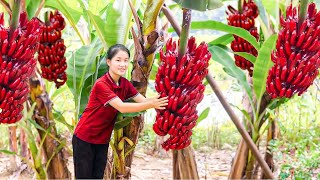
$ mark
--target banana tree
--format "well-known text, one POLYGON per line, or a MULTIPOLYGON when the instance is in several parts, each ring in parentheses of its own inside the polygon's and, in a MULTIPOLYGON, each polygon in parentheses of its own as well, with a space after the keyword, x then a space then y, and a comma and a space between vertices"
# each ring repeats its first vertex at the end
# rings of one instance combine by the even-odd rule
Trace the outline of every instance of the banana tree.
MULTIPOLYGON (((258 82, 260 84, 254 83, 255 88, 254 95, 246 79, 246 75, 234 65, 232 58, 227 54, 231 52, 224 44, 216 45, 216 42, 231 42, 227 40, 230 37, 225 36, 210 43, 212 46, 208 49, 212 52, 212 56, 214 60, 219 62, 224 66, 227 73, 232 76, 235 77, 242 86, 247 94, 248 94, 249 102, 253 110, 251 117, 247 111, 243 110, 245 116, 249 134, 256 144, 261 134, 260 128, 267 119, 265 116, 266 108, 277 103, 277 100, 270 102, 269 98, 265 98, 264 92, 266 87, 260 82, 264 82, 269 69, 263 67, 270 67, 269 61, 264 60, 271 52, 275 44, 276 36, 274 35, 267 39, 261 47, 251 35, 244 30, 226 25, 220 22, 209 21, 205 22, 196 22, 192 24, 192 27, 197 28, 203 28, 214 29, 227 32, 238 36, 245 39, 258 49, 258 58, 253 57, 249 54, 245 53, 236 53, 238 55, 254 61, 254 70, 253 74, 254 82, 258 82), (253 98, 257 97, 257 99, 253 98)), ((236 155, 235 164, 242 164, 233 168, 229 177, 232 178, 241 178, 243 172, 240 168, 249 167, 247 164, 247 158, 242 157, 248 157, 252 158, 248 162, 256 165, 254 158, 259 158, 255 155, 248 153, 249 148, 247 143, 243 140, 240 144, 238 150, 242 155, 236 155), (241 171, 240 176, 233 176, 232 173, 241 171)), ((247 172, 251 172, 252 165, 247 172)))
MULTIPOLYGON (((252 143, 258 144, 261 137, 272 123, 272 119, 268 119, 270 114, 265 111, 271 111, 282 103, 286 102, 287 98, 280 98, 285 96, 289 98, 292 96, 292 90, 282 91, 283 94, 272 94, 276 92, 270 90, 270 84, 272 85, 270 78, 273 72, 268 70, 273 66, 270 56, 275 46, 277 35, 271 35, 270 32, 275 32, 269 29, 270 25, 266 11, 262 5, 261 1, 256 1, 259 11, 261 26, 261 34, 265 41, 261 40, 262 44, 261 45, 247 32, 240 28, 231 27, 221 23, 212 21, 200 22, 196 22, 192 24, 192 28, 200 28, 220 30, 235 35, 244 39, 252 45, 258 52, 258 57, 256 58, 251 55, 244 52, 234 52, 229 50, 225 45, 231 42, 229 35, 225 35, 210 43, 212 47, 210 47, 214 60, 217 61, 223 65, 227 73, 237 79, 244 89, 248 96, 248 100, 251 107, 252 113, 243 110, 248 133, 243 134, 250 134, 251 140, 243 139, 239 146, 234 162, 229 178, 257 178, 259 167, 256 163, 257 159, 263 169, 264 177, 271 178, 272 174, 269 168, 264 166, 265 162, 261 158, 252 145, 252 143), (250 89, 245 76, 238 68, 234 66, 233 61, 228 54, 230 52, 247 59, 254 64, 253 75, 253 89, 250 89), (266 93, 266 89, 271 94, 273 98, 278 97, 277 99, 273 99, 266 93), (264 122, 268 122, 266 127, 262 129, 264 122), (270 80, 267 81, 268 71, 270 80)), ((308 27, 305 25, 301 25, 304 21, 306 12, 305 11, 307 2, 302 1, 299 13, 299 22, 297 26, 308 27)), ((309 15, 306 17, 311 17, 310 12, 313 12, 315 5, 309 5, 309 15)), ((272 53, 279 53, 279 47, 282 45, 278 39, 277 46, 277 50, 272 53)), ((231 110, 227 108, 227 103, 222 99, 222 103, 228 112, 231 110)), ((289 18, 292 16, 290 8, 287 11, 289 18)), ((282 26, 285 30, 284 24, 286 20, 282 20, 282 26)), ((286 72, 282 70, 283 74, 283 80, 286 80, 284 76, 286 72)), ((278 91, 280 91, 281 83, 278 83, 278 91)), ((303 48, 310 46, 309 44, 305 44, 303 48)), ((230 112, 231 119, 235 119, 230 112)), ((272 55, 273 61, 275 60, 274 54, 272 55)), ((281 36, 279 37, 284 38, 284 36, 280 32, 281 36)), ((272 167, 272 163, 270 163, 268 167, 272 167)), ((294 40, 291 41, 294 47, 294 40)), ((285 50, 290 53, 289 49, 285 50)), ((313 52, 313 49, 308 50, 313 52)), ((313 77, 305 77, 308 78, 315 78, 313 77)), ((300 78, 295 81, 300 81, 300 78)), ((276 22, 273 24, 280 24, 276 22)), ((297 91, 301 94, 303 92, 297 91)))
MULTIPOLYGON (((36 128, 40 136, 41 140, 39 147, 41 149, 39 152, 35 138, 36 136, 33 135, 31 130, 32 126, 28 123, 23 126, 28 135, 29 147, 33 161, 33 165, 27 161, 26 162, 34 168, 37 178, 69 178, 70 176, 66 164, 66 159, 62 151, 66 144, 59 136, 56 131, 51 107, 52 105, 46 94, 45 88, 40 85, 40 83, 33 84, 32 82, 36 82, 38 78, 34 76, 30 82, 30 103, 35 102, 37 105, 35 109, 29 110, 35 114, 31 117, 36 121, 36 128), (42 163, 42 153, 48 162, 42 163), (42 166, 46 163, 46 167, 42 166)), ((9 36, 15 40, 19 38, 19 46, 13 46, 18 43, 10 41, 7 47, 11 49, 6 53, 14 52, 15 48, 13 47, 20 47, 16 50, 15 55, 25 59, 31 72, 34 70, 32 68, 36 62, 33 58, 36 48, 32 49, 34 43, 39 43, 39 38, 37 38, 37 34, 32 34, 28 36, 28 41, 23 42, 23 38, 22 35, 16 35, 13 33, 16 28, 28 28, 29 31, 36 33, 41 31, 34 28, 38 27, 36 23, 34 23, 32 28, 26 27, 26 23, 29 23, 27 17, 33 18, 32 11, 41 9, 34 0, 33 3, 17 0, 12 0, 7 3, 4 1, 0 1, 11 16, 10 21, 10 27, 9 36), (27 49, 22 50, 29 56, 19 53, 24 46, 22 44, 26 44, 30 43, 27 49), (26 12, 20 14, 21 11, 26 12), (35 38, 32 41, 31 38, 35 38)), ((18 77, 17 83, 20 79, 20 84, 14 83, 17 88, 24 83, 28 83, 22 77, 18 77)), ((27 70, 23 76, 29 76, 29 70, 27 70)), ((24 150, 26 146, 25 144, 21 144, 21 148, 24 150)), ((26 94, 24 93, 29 91, 21 91, 21 94, 26 94)), ((15 68, 12 72, 19 72, 15 68)), ((16 118, 20 117, 21 114, 17 114, 16 118)), ((14 66, 20 66, 17 62, 14 66)), ((23 118, 23 120, 29 120, 29 118, 23 118)), ((36 22, 34 20, 30 20, 30 22, 36 22)), ((21 97, 22 100, 27 98, 21 97)), ((21 158, 26 160, 26 157, 21 158)), ((2 49, 5 50, 4 45, 2 49)), ((25 65, 22 63, 21 67, 25 65)))
MULTIPOLYGON (((156 1, 152 0, 148 0, 146 6, 146 10, 144 13, 143 21, 142 22, 137 14, 136 10, 130 0, 129 0, 130 6, 132 10, 137 27, 138 32, 132 31, 133 41, 134 39, 135 51, 133 64, 133 68, 131 74, 131 81, 139 93, 145 96, 152 66, 154 61, 155 53, 158 47, 158 43, 160 35, 157 25, 157 21, 161 8, 164 3, 164 0, 156 1)), ((124 135, 130 139, 136 144, 137 143, 139 134, 143 128, 144 124, 143 116, 140 115, 134 118, 128 126, 124 129, 124 135)), ((125 178, 129 178, 131 175, 130 170, 133 159, 133 152, 130 152, 126 158, 126 165, 130 171, 126 174, 125 178)), ((125 146, 125 152, 131 151, 130 146, 125 146)))
MULTIPOLYGON (((244 132, 237 120, 234 120, 236 126, 241 129, 239 129, 240 133, 245 135, 247 141, 248 139, 251 148, 255 149, 255 156, 257 156, 259 157, 258 161, 264 164, 263 168, 266 169, 267 167, 261 157, 258 153, 251 140, 247 138, 250 137, 245 133, 244 132)), ((252 97, 251 93, 251 91, 248 84, 246 83, 245 78, 243 79, 245 76, 238 72, 232 71, 234 72, 230 71, 233 73, 233 76, 240 77, 241 81, 244 85, 245 89, 249 92, 250 92, 251 97, 252 97)), ((211 42, 211 44, 222 43, 230 42, 230 36, 228 35, 226 35, 216 40, 215 42, 211 42)), ((214 29, 226 31, 231 30, 227 28, 229 27, 223 27, 223 24, 221 23, 217 23, 219 24, 210 25, 210 27, 214 29)), ((222 94, 218 91, 217 93, 216 91, 218 88, 215 84, 213 79, 208 75, 207 79, 215 91, 216 93, 221 95, 222 94)), ((255 59, 256 58, 251 55, 246 53, 241 52, 239 55, 244 56, 251 59, 255 59)), ((214 59, 217 58, 215 52, 220 52, 220 50, 216 49, 216 51, 212 50, 212 48, 211 47, 212 54, 213 52, 213 57, 214 59)), ((221 60, 222 64, 226 64, 227 63, 223 60, 225 59, 221 57, 221 60)), ((223 97, 221 96, 220 97, 220 98, 224 103, 221 104, 225 104, 225 101, 223 97)), ((193 23, 192 26, 193 28, 198 25, 200 24, 195 25, 193 25, 197 23, 193 23)), ((228 112, 229 111, 232 109, 226 107, 228 112)), ((251 42, 255 43, 255 40, 251 39, 251 42)), ((268 177, 272 177, 269 172, 268 177)), ((220 57, 222 55, 218 55, 218 60, 220 57)), ((177 31, 177 28, 173 28, 177 31)), ((202 23, 204 24, 208 23, 207 21, 206 23, 202 23)), ((250 100, 251 100, 252 103, 252 98, 250 100)), ((257 43, 254 44, 257 45, 257 43)))

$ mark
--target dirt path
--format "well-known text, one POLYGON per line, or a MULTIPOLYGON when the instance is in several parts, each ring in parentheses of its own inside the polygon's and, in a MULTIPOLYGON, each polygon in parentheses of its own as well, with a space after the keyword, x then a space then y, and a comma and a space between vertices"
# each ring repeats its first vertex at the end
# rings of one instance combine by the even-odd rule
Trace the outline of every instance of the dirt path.
MULTIPOLYGON (((137 152, 135 155, 132 167, 132 179, 172 179, 172 161, 171 154, 166 157, 159 158, 145 154, 137 152)), ((198 169, 198 174, 199 172, 200 179, 215 179, 220 180, 227 179, 230 170, 232 157, 232 151, 222 150, 214 150, 209 153, 202 153, 196 152, 196 157, 198 169)))
MULTIPOLYGON (((164 154, 161 156, 152 156, 149 154, 144 153, 140 151, 135 152, 134 160, 132 166, 132 179, 172 179, 172 162, 171 153, 164 154)), ((228 150, 213 150, 209 153, 195 152, 197 163, 199 175, 201 179, 218 179, 220 180, 227 179, 230 168, 232 156, 232 151, 228 150)), ((16 170, 10 170, 10 159, 8 155, 0 154, 0 180, 10 179, 14 180, 19 179, 34 179, 33 172, 24 164, 20 165, 16 170)), ((72 171, 72 164, 69 164, 68 168, 72 171)), ((72 160, 72 157, 68 158, 72 160)))

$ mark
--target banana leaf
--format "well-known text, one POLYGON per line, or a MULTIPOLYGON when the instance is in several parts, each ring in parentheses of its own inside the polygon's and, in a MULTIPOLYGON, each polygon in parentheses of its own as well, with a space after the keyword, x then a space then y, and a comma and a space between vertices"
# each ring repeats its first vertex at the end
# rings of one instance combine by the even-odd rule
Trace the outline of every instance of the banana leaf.
POLYGON ((251 35, 248 31, 242 28, 231 26, 225 24, 221 22, 209 20, 207 21, 202 21, 192 22, 191 25, 191 29, 208 29, 221 31, 232 34, 236 35, 244 39, 250 43, 256 50, 260 50, 260 46, 255 37, 251 35))
POLYGON ((33 18, 42 0, 31 0, 33 1, 29 1, 28 4, 26 1, 26 8, 28 16, 28 18, 29 20, 33 18))
POLYGON ((116 122, 115 123, 114 129, 117 130, 118 130, 126 126, 132 121, 133 117, 143 114, 146 111, 141 111, 143 112, 127 113, 118 113, 116 122))
POLYGON ((193 0, 173 0, 177 3, 183 7, 186 8, 194 10, 203 11, 209 10, 216 9, 222 6, 223 6, 222 0, 197 0, 196 2, 193 0))
POLYGON ((104 46, 105 50, 109 47, 117 43, 126 45, 130 29, 132 25, 131 18, 132 20, 132 14, 128 4, 127 0, 118 0, 116 1, 112 1, 104 8, 99 11, 99 14, 93 10, 87 10, 87 15, 95 29, 104 46))
POLYGON ((273 63, 271 60, 271 53, 275 46, 277 38, 277 35, 272 35, 265 41, 258 52, 258 58, 257 56, 256 62, 254 66, 253 77, 253 88, 256 96, 258 100, 261 99, 261 98, 266 90, 266 81, 268 74, 270 68, 272 67, 273 63))
POLYGON ((198 121, 197 119, 197 124, 198 124, 202 121, 207 118, 210 111, 210 107, 207 107, 207 108, 203 110, 199 116, 198 121))
POLYGON ((93 0, 89 1, 88 2, 89 10, 95 15, 102 15, 99 13, 101 13, 106 6, 106 5, 110 3, 110 0, 97 0, 91 1, 93 0))
POLYGON ((98 63, 98 57, 102 50, 102 45, 101 41, 96 37, 91 44, 83 46, 79 49, 75 51, 72 55, 67 61, 68 68, 66 72, 68 77, 67 84, 74 96, 76 111, 75 118, 78 119, 79 112, 83 111, 88 100, 89 94, 91 89, 92 83, 89 77, 96 73, 98 63))
POLYGON ((218 46, 210 46, 209 49, 210 53, 211 52, 213 60, 218 62, 219 63, 223 66, 223 70, 228 74, 233 77, 236 78, 240 85, 243 87, 250 98, 252 101, 252 92, 247 80, 245 73, 236 66, 234 62, 233 58, 231 58, 227 51, 225 49, 218 46))
POLYGON ((226 34, 224 35, 223 35, 217 38, 209 43, 209 47, 211 45, 226 45, 230 43, 234 40, 234 38, 232 34, 226 34))

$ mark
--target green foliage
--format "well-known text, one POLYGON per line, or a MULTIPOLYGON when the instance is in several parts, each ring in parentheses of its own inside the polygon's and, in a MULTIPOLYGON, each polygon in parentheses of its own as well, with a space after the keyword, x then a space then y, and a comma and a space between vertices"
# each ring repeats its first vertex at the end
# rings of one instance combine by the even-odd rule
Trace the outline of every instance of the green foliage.
POLYGON ((103 12, 103 9, 107 6, 105 5, 110 3, 110 0, 95 0, 93 1, 88 1, 88 7, 90 8, 88 8, 92 13, 93 14, 97 15, 101 15, 101 12, 103 12))
MULTIPOLYGON (((117 43, 126 44, 128 39, 129 31, 132 25, 131 21, 132 19, 132 14, 127 0, 116 0, 112 3, 109 3, 108 6, 106 13, 106 22, 104 25, 105 30, 106 34, 104 34, 108 46, 110 46, 117 43)), ((136 4, 137 0, 133 0, 131 3, 136 4)))
MULTIPOLYGON (((239 142, 241 136, 239 134, 236 128, 232 123, 231 121, 229 121, 219 124, 218 123, 214 124, 211 123, 205 127, 198 127, 198 126, 193 130, 192 141, 192 146, 196 149, 201 151, 204 147, 212 149, 219 149, 223 148, 223 146, 227 144, 231 146, 231 147, 235 147, 239 142)), ((213 118, 212 121, 216 121, 213 118)))
POLYGON ((149 34, 157 28, 157 24, 158 16, 163 4, 164 4, 164 0, 149 0, 147 4, 147 6, 144 13, 144 17, 142 21, 143 21, 142 32, 143 35, 147 35, 149 34))
POLYGON ((94 15, 94 14, 90 12, 92 11, 87 11, 88 16, 96 30, 96 32, 100 39, 103 44, 104 48, 107 49, 108 49, 108 46, 106 42, 107 40, 107 35, 105 26, 104 26, 105 24, 101 18, 100 16, 94 15))
POLYGON ((218 46, 210 46, 209 49, 212 55, 212 58, 213 60, 218 62, 223 65, 223 68, 226 73, 233 77, 237 79, 239 83, 245 90, 251 99, 252 99, 252 93, 249 85, 247 81, 245 73, 238 68, 234 63, 234 61, 226 51, 222 48, 218 46))
POLYGON ((100 39, 95 39, 90 45, 84 46, 74 52, 68 61, 68 65, 67 74, 68 77, 67 84, 74 96, 74 100, 76 105, 76 110, 75 119, 77 119, 80 112, 83 112, 89 97, 89 94, 93 84, 96 79, 97 78, 92 76, 95 74, 99 68, 100 60, 98 57, 102 50, 102 45, 100 39))
MULTIPOLYGON (((233 51, 225 45, 219 44, 214 45, 216 46, 220 46, 218 47, 222 48, 229 53, 233 53, 234 54, 242 57, 246 59, 252 63, 254 64, 256 60, 257 57, 256 57, 249 53, 245 52, 235 52, 233 51)), ((209 45, 210 45, 212 44, 211 41, 209 45)))
MULTIPOLYGON (((280 179, 284 179, 288 178, 295 179, 314 179, 317 172, 320 167, 320 152, 319 141, 315 142, 315 137, 309 137, 303 136, 305 140, 301 139, 300 141, 295 143, 281 141, 274 141, 271 143, 273 152, 277 160, 281 162, 281 168, 279 176, 280 179)), ((313 131, 315 130, 310 130, 313 131)))
POLYGON ((233 34, 238 36, 248 41, 255 49, 259 50, 260 48, 260 47, 255 37, 251 35, 248 31, 242 28, 231 26, 225 24, 221 22, 209 20, 210 21, 202 21, 192 22, 191 25, 191 29, 205 29, 216 30, 224 32, 233 34))
POLYGON ((210 110, 210 107, 207 107, 207 108, 203 110, 200 114, 198 118, 197 123, 198 124, 202 121, 207 118, 210 110))
POLYGON ((182 6, 182 7, 195 10, 202 11, 210 10, 219 8, 219 7, 223 6, 222 0, 198 0, 195 4, 194 0, 174 0, 174 1, 182 6))
POLYGON ((118 113, 115 124, 114 129, 117 130, 118 130, 125 127, 126 126, 132 121, 133 117, 135 117, 144 113, 145 111, 141 112, 129 113, 118 113))
MULTIPOLYGON (((259 12, 259 18, 262 31, 264 35, 264 36, 268 37, 270 36, 269 21, 269 17, 266 11, 264 6, 261 1, 262 0, 254 0, 257 6, 258 6, 259 12)), ((276 7, 274 3, 273 5, 273 8, 276 7)), ((278 14, 278 9, 274 10, 277 11, 278 14)))
POLYGON ((28 18, 29 20, 34 17, 35 14, 37 10, 39 5, 40 5, 41 1, 42 0, 32 0, 27 3, 26 4, 26 8, 28 16, 28 18))
POLYGON ((277 38, 277 35, 273 35, 265 41, 258 52, 258 56, 256 61, 254 65, 253 78, 253 89, 258 100, 259 102, 261 98, 266 90, 266 82, 269 70, 272 67, 273 63, 271 60, 271 53, 275 46, 277 38))
POLYGON ((77 24, 80 18, 82 13, 78 10, 79 5, 77 0, 68 0, 67 4, 65 1, 57 0, 46 0, 45 2, 45 6, 53 9, 57 9, 64 14, 65 17, 66 15, 68 22, 69 20, 70 24, 77 24))
POLYGON ((315 179, 319 169, 320 169, 320 141, 319 137, 320 133, 320 119, 318 118, 320 114, 318 108, 320 104, 319 100, 317 99, 318 93, 314 86, 311 89, 300 97, 296 96, 279 107, 278 123, 279 123, 281 137, 277 140, 271 141, 270 146, 271 150, 274 154, 274 158, 281 168, 279 178, 284 179, 288 178, 293 179, 315 179))
POLYGON ((212 41, 208 43, 209 46, 216 45, 226 45, 231 43, 234 39, 233 35, 231 34, 226 34, 224 35, 219 37, 212 41))

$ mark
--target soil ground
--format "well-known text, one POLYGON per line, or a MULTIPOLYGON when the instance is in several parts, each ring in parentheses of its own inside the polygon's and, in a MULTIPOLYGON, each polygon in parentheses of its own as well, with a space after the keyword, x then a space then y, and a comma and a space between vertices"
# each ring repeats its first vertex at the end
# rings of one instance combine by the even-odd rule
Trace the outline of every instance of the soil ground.
MULTIPOLYGON (((134 160, 132 166, 132 179, 172 179, 172 162, 171 153, 167 152, 155 155, 155 154, 146 153, 141 150, 137 150, 135 153, 134 160)), ((195 151, 195 156, 197 161, 198 171, 200 179, 215 179, 220 180, 227 179, 230 170, 232 158, 232 153, 235 151, 227 150, 210 150, 210 152, 203 152, 195 151)), ((0 179, 7 180, 20 179, 18 180, 31 179, 35 179, 32 170, 25 164, 18 163, 17 167, 14 168, 10 165, 13 160, 9 155, 0 154, 0 179)), ((68 167, 73 174, 72 157, 69 157, 69 162, 68 167)))

